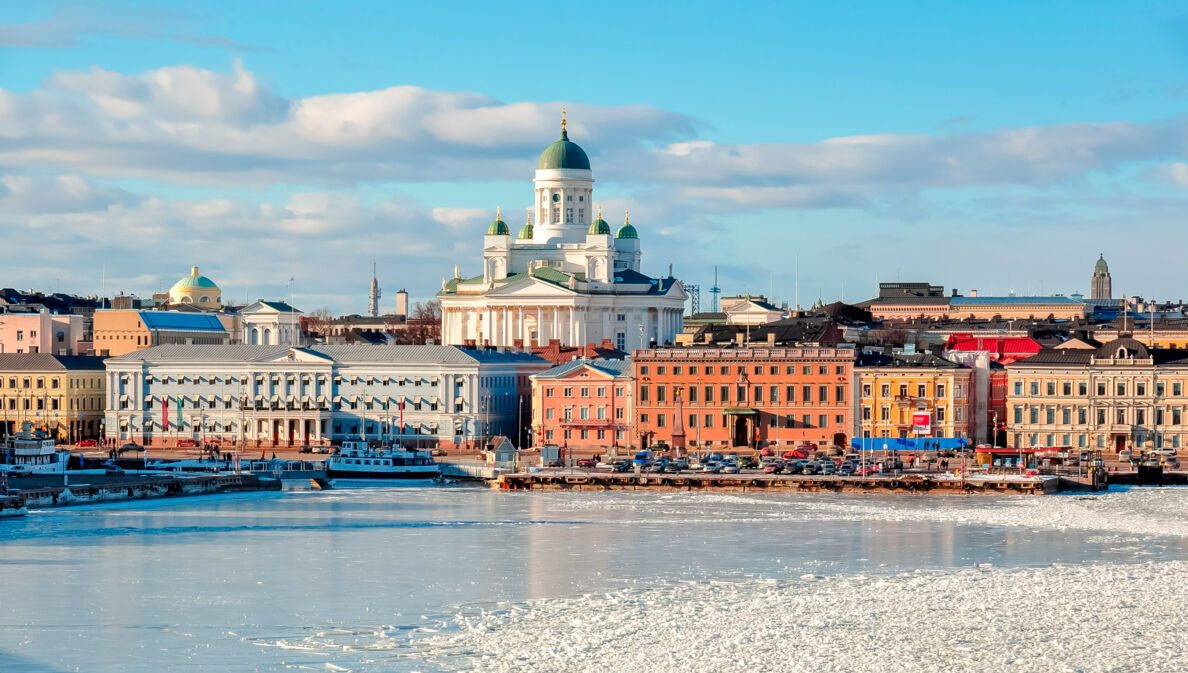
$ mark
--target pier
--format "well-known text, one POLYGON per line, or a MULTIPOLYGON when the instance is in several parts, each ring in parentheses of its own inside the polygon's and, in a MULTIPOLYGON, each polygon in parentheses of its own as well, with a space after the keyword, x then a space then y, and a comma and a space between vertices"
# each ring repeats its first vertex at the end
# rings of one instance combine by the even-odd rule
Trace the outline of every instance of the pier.
POLYGON ((871 477, 858 477, 745 474, 732 475, 689 473, 648 473, 640 474, 596 472, 542 471, 502 475, 492 482, 493 487, 510 490, 569 490, 592 491, 615 490, 649 491, 800 492, 954 494, 990 494, 1045 495, 1062 490, 1061 479, 1055 476, 1021 477, 1006 475, 983 475, 965 479, 948 475, 883 475, 871 477))
POLYGON ((147 499, 240 492, 281 490, 282 486, 280 479, 263 478, 252 474, 203 474, 195 475, 108 476, 100 475, 78 475, 74 477, 79 483, 62 484, 61 475, 50 477, 30 477, 10 480, 8 495, 0 498, 0 511, 22 510, 28 507, 59 507, 147 499))

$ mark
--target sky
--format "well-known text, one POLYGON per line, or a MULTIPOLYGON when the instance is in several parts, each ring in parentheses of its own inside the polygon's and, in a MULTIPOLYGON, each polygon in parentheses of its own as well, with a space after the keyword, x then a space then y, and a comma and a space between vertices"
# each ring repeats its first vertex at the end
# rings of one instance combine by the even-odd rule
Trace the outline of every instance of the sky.
POLYGON ((596 199, 613 225, 628 208, 643 248, 643 271, 700 285, 702 310, 709 310, 715 267, 723 294, 763 293, 788 303, 870 299, 879 281, 926 281, 982 295, 1088 293, 1093 263, 1104 252, 1117 294, 1187 300, 1182 260, 1188 212, 1188 2, 598 3, 358 2, 0 3, 0 251, 0 286, 87 294, 158 293, 196 266, 220 285, 229 301, 290 298, 305 312, 365 313, 372 263, 376 264, 386 312, 401 287, 415 300, 431 298, 457 263, 464 277, 481 273, 481 240, 499 205, 514 231, 531 203, 535 158, 558 135, 561 106, 567 107, 570 135, 591 157, 596 199))

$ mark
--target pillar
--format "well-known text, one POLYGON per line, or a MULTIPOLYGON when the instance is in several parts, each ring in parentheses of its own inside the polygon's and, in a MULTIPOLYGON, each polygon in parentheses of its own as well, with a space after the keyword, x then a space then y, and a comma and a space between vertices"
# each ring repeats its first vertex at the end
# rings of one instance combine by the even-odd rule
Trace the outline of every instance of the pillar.
POLYGON ((541 345, 543 342, 544 329, 543 314, 543 308, 538 306, 537 309, 537 345, 541 345))

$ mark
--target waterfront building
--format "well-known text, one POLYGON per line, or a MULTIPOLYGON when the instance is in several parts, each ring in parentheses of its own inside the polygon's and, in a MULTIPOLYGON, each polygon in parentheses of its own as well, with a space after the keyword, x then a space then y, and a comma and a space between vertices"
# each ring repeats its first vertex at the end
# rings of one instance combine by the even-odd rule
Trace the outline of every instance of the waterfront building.
POLYGON ((199 274, 199 268, 196 266, 191 268, 191 274, 178 280, 170 289, 168 295, 169 304, 191 304, 199 307, 217 310, 222 307, 221 289, 209 278, 199 274))
POLYGON ((613 446, 624 448, 631 446, 630 430, 633 419, 634 378, 630 359, 576 359, 532 376, 532 435, 534 445, 554 444, 578 451, 603 450, 613 446))
POLYGON ((76 314, 55 314, 44 308, 34 312, 10 312, 0 313, 0 353, 48 353, 58 355, 85 355, 92 345, 85 339, 84 326, 84 316, 76 314))
POLYGON ((946 356, 952 351, 986 352, 992 361, 1005 365, 1036 354, 1043 348, 1036 340, 1028 336, 1012 337, 989 335, 976 335, 967 332, 950 334, 945 344, 944 349, 946 356))
POLYGON ((301 317, 303 313, 284 302, 261 300, 239 310, 241 330, 241 343, 256 345, 274 345, 297 346, 303 345, 301 325, 301 317))
POLYGON ((480 275, 463 278, 456 267, 453 279, 444 282, 438 295, 442 309, 442 339, 445 344, 531 348, 557 339, 565 346, 579 346, 608 339, 621 351, 672 343, 680 330, 687 295, 680 281, 672 277, 652 277, 641 273, 642 254, 638 230, 625 215, 623 225, 613 230, 593 204, 593 174, 585 151, 568 137, 563 118, 561 138, 547 147, 537 160, 533 200, 525 223, 515 236, 498 211, 483 240, 483 269, 480 275))
POLYGON ((954 296, 949 299, 949 317, 955 319, 978 319, 1027 320, 1051 318, 1056 320, 1077 321, 1086 318, 1089 312, 1089 306, 1082 300, 1065 296, 1007 296, 1003 297, 979 296, 975 292, 968 296, 954 296))
POLYGON ((95 312, 93 319, 94 352, 100 356, 113 357, 154 346, 170 344, 203 345, 229 344, 232 338, 219 316, 208 312, 114 310, 101 310, 95 312))
POLYGON ((48 431, 59 442, 73 443, 83 439, 98 438, 102 435, 101 424, 105 409, 105 379, 102 357, 59 355, 47 353, 0 353, 0 437, 20 431, 25 421, 30 421, 35 429, 48 431))
POLYGON ((1062 446, 1118 451, 1125 449, 1181 448, 1188 439, 1188 350, 1151 348, 1131 337, 1125 336, 1104 344, 1096 349, 1045 349, 1036 355, 1008 365, 1008 428, 1010 445, 1019 447, 1062 446))
MULTIPOLYGON (((859 356, 855 370, 859 385, 858 418, 863 440, 923 438, 943 438, 974 439, 978 431, 976 398, 977 394, 975 369, 929 353, 865 353, 859 356), (919 426, 917 415, 927 413, 928 424, 919 426)), ((876 441, 869 443, 868 448, 882 448, 876 441)))
POLYGON ((312 346, 307 348, 261 345, 166 345, 144 349, 107 360, 107 438, 116 444, 131 440, 151 446, 175 446, 180 439, 261 448, 328 443, 346 438, 382 439, 423 447, 476 446, 497 433, 514 436, 518 413, 528 402, 531 375, 549 368, 549 363, 530 354, 440 346, 312 346))
POLYGON ((1095 263, 1094 270, 1091 277, 1091 300, 1108 300, 1112 299, 1112 280, 1108 269, 1108 265, 1104 259, 1104 254, 1101 254, 1098 261, 1095 263))
POLYGON ((638 350, 631 355, 636 379, 634 445, 641 446, 661 441, 672 444, 674 437, 682 438, 686 445, 699 448, 762 447, 782 447, 807 442, 823 445, 847 446, 854 433, 854 372, 855 352, 852 348, 810 347, 698 347, 638 350))

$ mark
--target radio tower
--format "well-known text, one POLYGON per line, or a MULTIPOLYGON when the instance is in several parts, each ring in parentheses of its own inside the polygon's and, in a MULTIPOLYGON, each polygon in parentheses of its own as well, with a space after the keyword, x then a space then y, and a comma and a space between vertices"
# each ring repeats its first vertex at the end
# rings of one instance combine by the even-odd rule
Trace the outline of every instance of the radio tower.
POLYGON ((376 266, 373 261, 373 276, 370 287, 369 300, 369 317, 378 317, 379 313, 379 301, 381 293, 376 275, 376 266))
POLYGON ((714 284, 709 291, 712 296, 712 306, 711 311, 715 313, 720 312, 718 295, 721 293, 721 289, 718 284, 718 277, 717 268, 715 265, 714 270, 714 284))
POLYGON ((695 314, 700 313, 700 289, 698 284, 691 284, 685 283, 684 287, 690 298, 690 313, 695 314))

